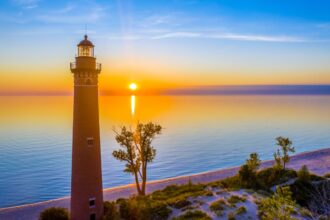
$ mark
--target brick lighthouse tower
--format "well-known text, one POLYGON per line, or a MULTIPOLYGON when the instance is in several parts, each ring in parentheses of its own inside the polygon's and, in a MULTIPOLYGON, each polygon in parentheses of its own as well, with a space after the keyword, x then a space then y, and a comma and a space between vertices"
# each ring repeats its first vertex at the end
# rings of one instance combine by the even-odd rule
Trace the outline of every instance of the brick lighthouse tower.
POLYGON ((101 65, 97 63, 94 54, 94 45, 88 39, 86 34, 83 39, 78 45, 78 55, 75 63, 70 63, 70 69, 74 76, 74 104, 73 127, 72 154, 72 170, 71 193, 71 220, 101 220, 103 213, 103 201, 102 180, 101 163, 100 140, 99 123, 98 100, 98 75, 101 70, 101 65))

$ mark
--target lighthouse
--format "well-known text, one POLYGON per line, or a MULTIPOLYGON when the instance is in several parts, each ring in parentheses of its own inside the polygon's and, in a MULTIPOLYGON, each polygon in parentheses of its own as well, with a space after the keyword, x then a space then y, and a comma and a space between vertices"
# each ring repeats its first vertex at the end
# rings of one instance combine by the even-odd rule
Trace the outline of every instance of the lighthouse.
POLYGON ((98 99, 98 75, 101 70, 101 64, 97 63, 94 54, 94 46, 92 42, 88 40, 88 36, 86 34, 83 40, 77 46, 77 55, 74 62, 69 65, 74 78, 74 100, 73 123, 72 150, 72 168, 71 191, 71 220, 101 220, 103 213, 103 200, 102 179, 101 162, 100 139, 99 122, 98 99))

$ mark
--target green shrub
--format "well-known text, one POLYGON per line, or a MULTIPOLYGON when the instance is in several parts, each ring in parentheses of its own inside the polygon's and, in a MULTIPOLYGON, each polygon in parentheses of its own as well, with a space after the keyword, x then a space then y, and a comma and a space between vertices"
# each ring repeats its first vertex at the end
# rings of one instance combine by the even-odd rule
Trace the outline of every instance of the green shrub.
POLYGON ((244 188, 255 188, 257 183, 256 180, 256 172, 255 172, 249 168, 250 167, 246 164, 245 164, 241 166, 239 172, 238 171, 238 176, 240 183, 240 185, 244 188))
POLYGON ((241 206, 236 210, 236 214, 239 215, 247 212, 247 210, 245 206, 241 206))
POLYGON ((156 219, 158 220, 167 219, 171 212, 171 211, 167 206, 166 202, 154 201, 147 197, 133 197, 129 199, 125 199, 117 200, 118 205, 119 203, 120 211, 120 216, 122 219, 137 220, 151 220, 156 219))
POLYGON ((210 217, 205 213, 199 210, 195 210, 197 211, 189 211, 177 217, 172 219, 173 220, 211 220, 211 217, 210 217))
POLYGON ((151 194, 151 198, 154 200, 162 200, 160 201, 169 200, 175 200, 174 202, 176 202, 175 198, 178 197, 182 199, 185 199, 189 197, 195 197, 203 195, 206 192, 205 187, 207 186, 200 184, 187 184, 185 185, 172 185, 165 188, 166 189, 156 191, 151 194))
POLYGON ((299 181, 306 182, 310 181, 311 178, 310 175, 309 171, 306 165, 303 165, 300 170, 299 170, 297 174, 298 178, 299 181))
POLYGON ((221 211, 225 210, 226 206, 226 203, 224 199, 219 199, 221 200, 218 200, 212 203, 211 204, 209 207, 211 211, 215 212, 217 211, 221 211))
POLYGON ((275 167, 272 167, 259 171, 257 174, 258 183, 260 184, 260 188, 262 189, 269 190, 269 188, 275 185, 276 185, 287 182, 289 180, 297 177, 297 174, 295 170, 286 169, 286 170, 274 168, 275 167))
POLYGON ((228 212, 228 216, 227 219, 230 220, 235 220, 236 219, 235 216, 236 216, 234 212, 230 212, 229 214, 228 212))
POLYGON ((183 208, 192 204, 191 202, 185 199, 181 200, 180 200, 174 203, 173 206, 175 208, 179 209, 183 208))
POLYGON ((117 208, 116 202, 111 202, 108 201, 104 202, 104 215, 103 220, 118 220, 120 219, 120 215, 117 208))
POLYGON ((314 192, 314 188, 312 184, 309 182, 300 181, 299 179, 294 182, 294 183, 290 185, 290 189, 292 193, 292 196, 298 204, 304 207, 307 207, 310 200, 312 199, 311 196, 314 192))
POLYGON ((276 192, 273 196, 262 199, 259 205, 258 204, 259 211, 259 215, 261 219, 262 220, 279 219, 292 220, 296 219, 291 216, 293 214, 296 206, 296 203, 292 200, 290 188, 288 187, 277 187, 276 192))
POLYGON ((204 195, 209 197, 213 196, 213 192, 211 191, 206 191, 204 194, 204 195))
POLYGON ((219 186, 227 189, 240 189, 241 187, 238 175, 234 175, 236 176, 225 178, 227 179, 224 179, 219 182, 219 186))
POLYGON ((307 209, 306 208, 302 208, 300 211, 300 213, 303 217, 312 218, 313 218, 313 214, 307 209))
POLYGON ((245 202, 246 200, 246 198, 235 195, 231 195, 233 196, 229 197, 227 201, 232 205, 234 205, 239 202, 245 202))
POLYGON ((69 215, 67 209, 59 207, 52 207, 44 210, 40 213, 39 220, 69 220, 69 215))

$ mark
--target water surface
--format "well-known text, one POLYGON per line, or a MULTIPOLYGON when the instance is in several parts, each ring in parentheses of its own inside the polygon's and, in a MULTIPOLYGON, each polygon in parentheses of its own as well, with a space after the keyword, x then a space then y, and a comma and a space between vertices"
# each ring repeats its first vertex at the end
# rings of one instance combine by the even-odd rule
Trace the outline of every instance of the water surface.
MULTIPOLYGON (((246 160, 250 152, 258 152, 262 159, 271 159, 276 148, 274 144, 274 138, 280 135, 291 137, 298 152, 330 147, 330 96, 269 96, 143 96, 139 97, 119 96, 100 96, 100 115, 103 173, 103 183, 105 188, 131 183, 133 180, 131 176, 122 172, 124 164, 115 160, 110 153, 119 147, 115 142, 113 129, 123 125, 134 126, 138 120, 142 122, 154 121, 161 124, 164 128, 163 134, 153 143, 157 149, 157 155, 153 164, 149 168, 149 180, 153 180, 201 172, 239 165, 246 160)), ((72 103, 73 98, 68 96, 58 97, 42 97, 0 97, 0 207, 18 205, 62 197, 70 194, 71 156, 72 103)))

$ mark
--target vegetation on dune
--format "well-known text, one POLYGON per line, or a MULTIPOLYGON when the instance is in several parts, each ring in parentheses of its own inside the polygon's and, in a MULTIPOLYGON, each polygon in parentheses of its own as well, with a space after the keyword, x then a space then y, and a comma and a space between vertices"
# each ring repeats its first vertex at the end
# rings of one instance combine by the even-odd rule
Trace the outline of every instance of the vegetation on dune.
POLYGON ((160 125, 150 122, 146 124, 138 123, 135 131, 133 131, 124 126, 122 127, 120 132, 116 132, 116 140, 123 149, 113 151, 113 156, 118 160, 126 162, 126 169, 123 171, 130 173, 134 176, 137 190, 139 195, 145 195, 146 187, 147 175, 147 171, 148 163, 152 162, 156 155, 156 149, 151 145, 153 140, 157 135, 161 134, 162 128, 160 125))
POLYGON ((120 220, 120 214, 119 214, 116 202, 112 201, 112 202, 107 201, 105 202, 104 203, 104 216, 102 220, 120 220))
POLYGON ((295 212, 296 203, 292 200, 290 188, 288 187, 278 187, 275 193, 270 197, 268 197, 262 200, 261 201, 259 205, 259 215, 262 220, 276 219, 283 220, 291 220, 295 219, 295 218, 291 216, 295 213, 294 210, 295 212))
POLYGON ((206 213, 199 210, 194 210, 196 211, 190 211, 186 212, 183 214, 175 218, 172 219, 174 220, 211 220, 212 218, 206 214, 206 213))
POLYGON ((245 206, 241 206, 237 208, 239 209, 236 210, 236 214, 239 215, 243 214, 247 212, 247 208, 246 210, 245 206))
POLYGON ((324 215, 322 214, 330 215, 330 180, 319 180, 314 182, 301 180, 297 179, 294 183, 289 186, 291 190, 294 198, 299 205, 309 209, 312 212, 319 215, 324 215))
POLYGON ((67 210, 67 209, 59 207, 50 207, 52 208, 48 208, 42 211, 39 216, 39 220, 69 220, 69 214, 67 210))
POLYGON ((292 147, 292 142, 289 138, 283 137, 282 138, 281 136, 276 138, 277 143, 275 144, 277 145, 281 148, 274 153, 274 158, 276 163, 276 167, 277 167, 280 169, 286 169, 286 165, 290 160, 289 153, 294 153, 295 151, 294 147, 292 147))
POLYGON ((246 200, 246 198, 236 195, 231 195, 233 196, 229 197, 227 201, 229 201, 227 202, 233 206, 238 203, 241 202, 245 202, 246 200))
POLYGON ((310 172, 309 171, 306 165, 303 165, 300 170, 299 170, 297 174, 298 178, 298 181, 307 182, 309 182, 311 178, 310 172))
POLYGON ((224 210, 225 210, 227 205, 225 200, 224 199, 220 199, 210 204, 209 209, 214 212, 217 216, 221 216, 222 215, 224 210))
POLYGON ((260 161, 259 156, 257 153, 252 153, 251 155, 250 153, 250 158, 246 160, 246 163, 240 167, 239 173, 238 175, 241 187, 242 186, 244 186, 244 188, 253 188, 257 186, 256 178, 257 174, 257 171, 261 163, 261 159, 260 161))
POLYGON ((119 199, 115 202, 105 202, 105 220, 109 219, 140 220, 157 220, 168 219, 172 211, 170 207, 179 209, 184 210, 184 209, 188 210, 192 203, 187 199, 199 196, 205 196, 208 192, 206 189, 206 185, 189 183, 185 185, 174 185, 166 187, 165 189, 156 191, 149 195, 143 196, 137 196, 126 199, 119 199))
MULTIPOLYGON (((251 153, 245 164, 241 166, 237 175, 218 181, 206 184, 194 184, 190 181, 185 185, 172 185, 145 196, 147 173, 147 165, 154 159, 156 151, 151 145, 152 139, 162 131, 161 126, 152 123, 144 124, 139 123, 134 133, 123 126, 121 133, 117 133, 116 140, 124 149, 112 152, 116 159, 127 162, 125 171, 134 174, 138 195, 125 199, 104 203, 104 216, 102 220, 162 220, 169 219, 173 209, 181 210, 181 216, 172 219, 177 220, 210 220, 211 216, 198 209, 207 202, 203 201, 207 197, 218 196, 223 194, 223 198, 217 200, 211 203, 208 208, 218 216, 223 216, 227 208, 229 212, 226 218, 232 220, 248 211, 244 204, 235 209, 236 205, 247 201, 248 196, 247 192, 258 197, 255 202, 258 206, 260 219, 269 219, 288 220, 293 219, 297 216, 302 216, 306 218, 312 218, 330 215, 330 185, 329 174, 322 177, 310 173, 307 166, 302 166, 298 172, 287 168, 287 164, 290 160, 289 153, 295 151, 289 138, 278 137, 276 140, 282 151, 278 151, 274 154, 275 160, 274 166, 258 171, 261 161, 257 153, 251 153), (229 189, 243 189, 247 190, 242 196, 229 192, 229 189), (271 191, 276 185, 276 192, 271 191), (298 203, 302 208, 297 208, 298 203)), ((65 208, 46 208, 40 215, 39 220, 69 220, 69 214, 65 208)))
POLYGON ((119 211, 121 219, 140 220, 148 220, 148 219, 152 220, 156 219, 158 220, 167 219, 170 214, 171 214, 171 210, 169 209, 167 204, 165 202, 157 201, 153 200, 148 197, 144 197, 138 196, 139 197, 134 197, 127 199, 121 199, 117 200, 117 204, 119 205, 119 211))

